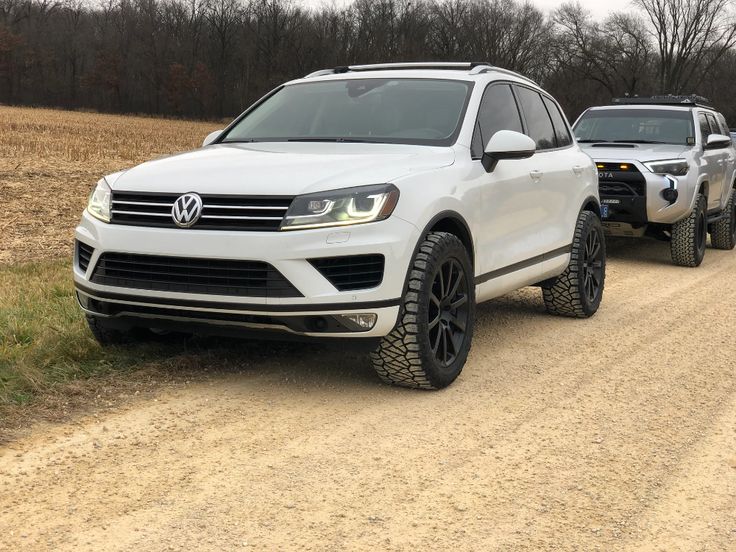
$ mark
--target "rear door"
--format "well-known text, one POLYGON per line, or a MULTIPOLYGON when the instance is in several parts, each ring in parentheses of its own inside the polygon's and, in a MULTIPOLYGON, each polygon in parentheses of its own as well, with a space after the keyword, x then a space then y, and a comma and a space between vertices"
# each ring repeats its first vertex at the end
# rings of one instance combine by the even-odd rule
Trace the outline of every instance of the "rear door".
MULTIPOLYGON (((477 274, 487 274, 522 263, 544 252, 544 244, 540 243, 545 237, 539 235, 538 229, 542 226, 545 216, 541 198, 538 193, 539 184, 530 173, 530 167, 536 155, 529 159, 500 161, 490 174, 481 167, 480 159, 491 137, 500 130, 525 131, 518 105, 509 83, 498 82, 489 84, 484 92, 477 117, 471 149, 471 155, 475 160, 473 174, 480 184, 482 203, 478 218, 477 247, 477 274)), ((542 269, 541 259, 538 266, 542 269)))
MULTIPOLYGON (((721 198, 721 207, 725 206, 734 183, 736 175, 736 152, 732 137, 732 142, 728 147, 724 148, 725 156, 724 170, 725 168, 723 191, 721 198)), ((730 130, 724 116, 720 113, 716 113, 716 118, 720 126, 721 134, 731 137, 730 130)))
POLYGON ((708 186, 708 209, 718 209, 720 205, 723 189, 725 177, 725 172, 726 148, 711 148, 707 146, 707 139, 710 134, 720 134, 721 130, 716 121, 714 116, 710 113, 699 111, 698 117, 703 147, 703 157, 704 165, 703 169, 707 176, 708 186))
POLYGON ((578 196, 574 192, 577 179, 576 170, 581 174, 584 169, 572 140, 569 130, 559 109, 554 101, 537 91, 517 84, 515 90, 521 106, 527 134, 537 142, 537 153, 530 161, 532 176, 536 186, 530 202, 538 210, 535 219, 535 239, 541 253, 548 253, 570 245, 572 236, 572 225, 577 217, 578 205, 571 205, 570 198, 578 196))

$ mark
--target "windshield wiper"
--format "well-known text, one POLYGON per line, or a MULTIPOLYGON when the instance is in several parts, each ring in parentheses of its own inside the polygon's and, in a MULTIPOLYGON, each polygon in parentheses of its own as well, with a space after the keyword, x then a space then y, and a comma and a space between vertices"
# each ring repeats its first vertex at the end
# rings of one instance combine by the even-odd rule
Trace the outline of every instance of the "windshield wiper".
POLYGON ((249 143, 260 142, 261 140, 251 138, 249 139, 226 140, 224 140, 220 143, 226 144, 231 143, 249 143))
POLYGON ((379 142, 368 140, 363 139, 343 138, 291 138, 286 140, 288 142, 319 142, 340 143, 344 142, 349 143, 377 143, 379 142))
POLYGON ((613 143, 623 143, 644 144, 663 144, 667 142, 658 141, 646 140, 635 139, 633 140, 614 140, 613 143))
POLYGON ((582 140, 577 140, 578 143, 610 143, 610 142, 606 140, 596 139, 580 139, 582 140))

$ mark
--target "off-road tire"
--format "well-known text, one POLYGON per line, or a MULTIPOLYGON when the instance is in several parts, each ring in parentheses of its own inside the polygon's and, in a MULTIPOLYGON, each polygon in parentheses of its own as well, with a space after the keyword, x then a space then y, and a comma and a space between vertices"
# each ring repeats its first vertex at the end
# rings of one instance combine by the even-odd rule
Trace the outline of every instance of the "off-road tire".
POLYGON ((736 245, 736 189, 731 194, 730 198, 726 205, 724 212, 725 218, 714 223, 711 228, 711 244, 714 248, 724 250, 732 250, 736 245))
POLYGON ((124 344, 136 341, 138 337, 133 330, 121 330, 110 325, 104 318, 86 315, 86 319, 91 332, 99 344, 104 347, 114 345, 124 344))
POLYGON ((704 257, 707 240, 707 202, 704 195, 698 194, 695 201, 695 206, 688 217, 672 225, 671 240, 670 244, 672 261, 677 265, 687 267, 696 267, 700 265, 704 257))
POLYGON ((455 235, 444 232, 431 232, 420 245, 409 269, 407 288, 403 297, 397 325, 391 333, 382 339, 380 345, 371 355, 373 367, 384 382, 405 387, 424 389, 438 389, 446 387, 458 377, 466 361, 472 339, 475 310, 475 289, 472 265, 467 249, 455 235), (454 260, 462 269, 465 288, 467 311, 463 314, 467 316, 462 344, 457 348, 454 360, 445 367, 436 359, 430 337, 435 330, 430 327, 429 312, 437 311, 436 321, 440 316, 439 305, 430 307, 431 298, 437 291, 433 291, 440 269, 454 260))
POLYGON ((578 318, 587 318, 593 315, 598 310, 602 297, 604 287, 606 258, 605 253, 605 239, 600 219, 596 214, 588 211, 582 211, 576 223, 569 264, 564 273, 555 279, 551 284, 542 287, 544 301, 547 312, 554 315, 578 318), (586 287, 586 276, 594 265, 599 282, 596 287, 595 293, 590 297, 586 287), (600 250, 594 250, 594 259, 588 259, 586 246, 592 233, 596 233, 600 250))

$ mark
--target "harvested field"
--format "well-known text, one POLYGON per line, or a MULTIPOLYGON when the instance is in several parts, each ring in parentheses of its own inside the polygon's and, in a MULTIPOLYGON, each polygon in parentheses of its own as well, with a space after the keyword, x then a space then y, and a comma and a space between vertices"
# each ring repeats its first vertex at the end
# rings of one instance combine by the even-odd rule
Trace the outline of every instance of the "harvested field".
POLYGON ((4 207, 0 219, 0 264, 23 262, 69 255, 73 229, 76 225, 89 193, 98 179, 105 175, 163 155, 198 147, 208 133, 222 126, 214 123, 168 120, 140 117, 0 106, 0 198, 4 207))

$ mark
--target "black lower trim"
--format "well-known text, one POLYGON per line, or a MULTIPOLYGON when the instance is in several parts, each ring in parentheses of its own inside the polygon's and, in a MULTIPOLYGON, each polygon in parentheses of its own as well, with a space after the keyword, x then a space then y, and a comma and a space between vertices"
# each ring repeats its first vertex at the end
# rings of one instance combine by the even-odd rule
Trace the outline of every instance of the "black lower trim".
POLYGON ((374 350, 378 347, 381 338, 371 337, 361 337, 357 334, 345 334, 339 337, 309 336, 293 333, 281 330, 261 329, 253 329, 241 326, 232 326, 194 320, 156 319, 144 319, 122 316, 124 317, 104 318, 106 326, 115 328, 125 331, 141 327, 180 333, 188 335, 224 337, 237 339, 297 342, 313 345, 320 345, 326 347, 337 348, 341 351, 349 350, 363 352, 369 352, 374 350))
POLYGON ((182 306, 186 307, 263 312, 312 312, 335 311, 360 311, 397 306, 401 303, 401 298, 380 301, 344 303, 307 304, 303 305, 295 304, 283 304, 275 305, 232 303, 165 298, 141 296, 94 290, 75 282, 77 290, 88 295, 98 298, 103 299, 165 305, 182 306))
POLYGON ((548 252, 507 266, 487 273, 476 277, 475 284, 479 285, 488 281, 535 265, 561 255, 570 253, 572 248, 572 243, 548 252))

